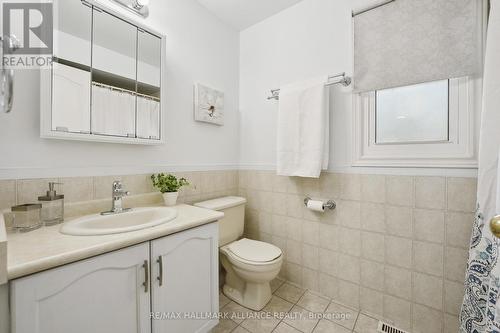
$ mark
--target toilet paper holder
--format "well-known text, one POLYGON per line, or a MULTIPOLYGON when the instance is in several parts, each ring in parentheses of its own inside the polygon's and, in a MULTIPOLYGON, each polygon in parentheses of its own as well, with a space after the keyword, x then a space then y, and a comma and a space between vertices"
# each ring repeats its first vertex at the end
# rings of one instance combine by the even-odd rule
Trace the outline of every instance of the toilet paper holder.
MULTIPOLYGON (((324 200, 323 205, 325 209, 333 210, 336 209, 336 202, 332 200, 329 200, 325 202, 324 200)), ((307 207, 309 201, 313 199, 310 197, 306 197, 304 200, 304 205, 307 207)))

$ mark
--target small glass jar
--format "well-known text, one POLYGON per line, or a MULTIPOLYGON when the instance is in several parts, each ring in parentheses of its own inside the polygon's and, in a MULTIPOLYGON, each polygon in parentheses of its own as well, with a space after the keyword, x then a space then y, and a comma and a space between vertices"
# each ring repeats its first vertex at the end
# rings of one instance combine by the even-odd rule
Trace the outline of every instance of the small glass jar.
POLYGON ((41 212, 42 204, 25 204, 23 205, 15 206, 11 208, 13 216, 13 220, 12 225, 14 230, 21 232, 26 232, 40 228, 42 225, 41 216, 41 212))

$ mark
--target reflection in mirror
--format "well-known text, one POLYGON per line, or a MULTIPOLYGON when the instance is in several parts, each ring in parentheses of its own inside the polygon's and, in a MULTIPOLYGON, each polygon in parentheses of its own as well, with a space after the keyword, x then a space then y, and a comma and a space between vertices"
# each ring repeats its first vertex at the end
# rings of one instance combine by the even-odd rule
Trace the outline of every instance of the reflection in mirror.
POLYGON ((161 39, 158 37, 142 30, 139 30, 138 35, 138 70, 137 79, 139 83, 149 85, 151 90, 144 91, 144 93, 152 94, 159 93, 160 80, 161 76, 160 72, 161 62, 161 39))
POLYGON ((94 10, 93 15, 93 25, 92 92, 92 133, 96 134, 116 136, 135 137, 136 75, 136 51, 137 31, 136 27, 106 12, 94 10))
POLYGON ((90 76, 91 54, 91 31, 92 13, 91 8, 80 1, 70 1, 60 0, 54 2, 54 59, 52 83, 52 118, 51 129, 54 131, 84 133, 90 133, 90 76))
POLYGON ((102 71, 135 81, 136 79, 136 50, 137 28, 133 25, 114 16, 108 13, 94 10, 93 15, 94 24, 93 29, 93 57, 92 61, 93 69, 102 71))
POLYGON ((160 102, 161 92, 160 88, 161 80, 161 39, 149 33, 139 29, 138 32, 138 38, 137 89, 138 93, 137 100, 137 136, 140 138, 154 139, 159 140, 160 136, 160 102))
POLYGON ((53 87, 52 114, 52 130, 64 132, 83 133, 90 133, 90 72, 55 62, 53 64, 53 87))
POLYGON ((61 59, 68 62, 72 62, 82 67, 84 66, 88 69, 91 64, 91 43, 92 21, 92 12, 91 8, 80 1, 75 1, 59 0, 54 2, 54 48, 53 52, 56 59, 61 59))

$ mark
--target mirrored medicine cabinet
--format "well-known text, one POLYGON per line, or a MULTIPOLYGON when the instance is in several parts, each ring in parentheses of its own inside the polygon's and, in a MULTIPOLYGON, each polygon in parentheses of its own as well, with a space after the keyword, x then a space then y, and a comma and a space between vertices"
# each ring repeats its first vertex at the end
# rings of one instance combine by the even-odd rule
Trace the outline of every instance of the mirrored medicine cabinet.
POLYGON ((138 144, 163 144, 162 120, 165 112, 163 95, 165 59, 165 40, 164 36, 93 1, 71 0, 53 0, 54 20, 54 45, 52 69, 41 69, 41 136, 45 138, 138 144))

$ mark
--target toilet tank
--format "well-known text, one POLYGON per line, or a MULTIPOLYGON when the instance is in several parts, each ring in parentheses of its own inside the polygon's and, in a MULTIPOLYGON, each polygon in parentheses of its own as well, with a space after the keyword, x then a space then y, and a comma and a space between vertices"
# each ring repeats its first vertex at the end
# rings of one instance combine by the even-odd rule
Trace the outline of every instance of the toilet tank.
POLYGON ((194 204, 194 206, 224 212, 224 217, 219 222, 219 248, 238 239, 243 235, 244 229, 244 220, 246 199, 241 197, 232 196, 228 196, 201 202, 194 204))

